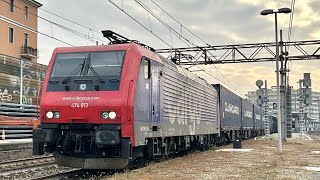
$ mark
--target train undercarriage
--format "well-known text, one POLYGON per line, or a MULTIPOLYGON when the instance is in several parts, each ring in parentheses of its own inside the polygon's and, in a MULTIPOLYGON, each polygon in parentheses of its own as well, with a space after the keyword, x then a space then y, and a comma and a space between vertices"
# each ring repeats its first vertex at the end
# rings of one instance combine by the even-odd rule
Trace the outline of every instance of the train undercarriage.
MULTIPOLYGON (((34 155, 43 155, 45 152, 53 154, 58 165, 77 168, 90 169, 122 169, 128 167, 128 165, 142 160, 147 161, 151 159, 169 156, 185 151, 196 149, 204 150, 216 145, 223 145, 231 142, 238 138, 244 139, 248 138, 243 131, 221 131, 220 137, 217 134, 167 137, 158 137, 146 139, 146 145, 137 147, 133 147, 129 139, 123 138, 120 137, 120 125, 100 125, 78 124, 42 124, 40 129, 35 129, 34 132, 33 151, 34 155)), ((254 134, 250 132, 251 133, 250 138, 254 134)))

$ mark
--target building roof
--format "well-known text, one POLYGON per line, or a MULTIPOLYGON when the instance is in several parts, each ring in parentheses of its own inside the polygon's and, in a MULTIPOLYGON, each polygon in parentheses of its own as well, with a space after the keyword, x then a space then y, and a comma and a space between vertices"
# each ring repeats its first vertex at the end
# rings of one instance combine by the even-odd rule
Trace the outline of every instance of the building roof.
POLYGON ((25 0, 38 8, 42 6, 42 4, 34 0, 25 0))

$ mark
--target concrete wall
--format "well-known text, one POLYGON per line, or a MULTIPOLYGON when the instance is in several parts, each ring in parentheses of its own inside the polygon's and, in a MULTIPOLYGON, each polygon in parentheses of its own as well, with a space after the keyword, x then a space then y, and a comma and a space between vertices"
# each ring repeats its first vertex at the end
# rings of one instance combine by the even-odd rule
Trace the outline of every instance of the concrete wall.
MULTIPOLYGON (((18 104, 20 101, 20 60, 10 57, 0 55, 0 102, 10 103, 14 103, 18 104)), ((22 104, 31 104, 35 105, 36 103, 38 92, 39 84, 44 80, 46 71, 47 70, 47 66, 30 61, 26 61, 23 66, 23 83, 22 90, 23 88, 22 97, 22 104)))

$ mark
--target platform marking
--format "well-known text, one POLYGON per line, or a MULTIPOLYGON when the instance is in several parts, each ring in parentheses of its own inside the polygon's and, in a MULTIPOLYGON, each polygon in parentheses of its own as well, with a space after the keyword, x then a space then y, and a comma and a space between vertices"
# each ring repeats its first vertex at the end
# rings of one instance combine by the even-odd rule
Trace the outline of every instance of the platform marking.
POLYGON ((217 150, 214 151, 230 152, 250 152, 254 149, 219 149, 217 150))
POLYGON ((264 136, 261 138, 257 140, 262 140, 266 137, 264 136))
POLYGON ((311 171, 320 171, 320 167, 304 167, 306 170, 311 171))
MULTIPOLYGON (((312 138, 305 134, 303 136, 307 137, 309 140, 314 140, 312 138)), ((303 137, 302 136, 302 138, 303 138, 303 137)))

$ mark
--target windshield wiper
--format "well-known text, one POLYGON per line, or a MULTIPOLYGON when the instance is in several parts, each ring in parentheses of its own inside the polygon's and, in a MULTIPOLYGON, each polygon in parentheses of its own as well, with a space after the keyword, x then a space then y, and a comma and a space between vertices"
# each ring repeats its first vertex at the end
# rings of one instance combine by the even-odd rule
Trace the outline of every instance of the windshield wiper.
POLYGON ((89 69, 93 72, 96 77, 98 77, 98 78, 100 81, 100 83, 105 83, 105 82, 98 74, 91 65, 89 65, 89 69))
POLYGON ((92 83, 92 80, 90 79, 75 79, 74 82, 77 83, 92 83))
POLYGON ((114 79, 109 79, 109 82, 119 82, 119 79, 113 78, 114 79))
POLYGON ((57 84, 58 82, 58 80, 49 80, 49 83, 52 84, 57 84))
POLYGON ((78 71, 83 69, 84 65, 83 63, 81 64, 80 64, 71 72, 63 79, 62 84, 67 84, 65 83, 69 82, 70 76, 74 74, 78 73, 78 71))

